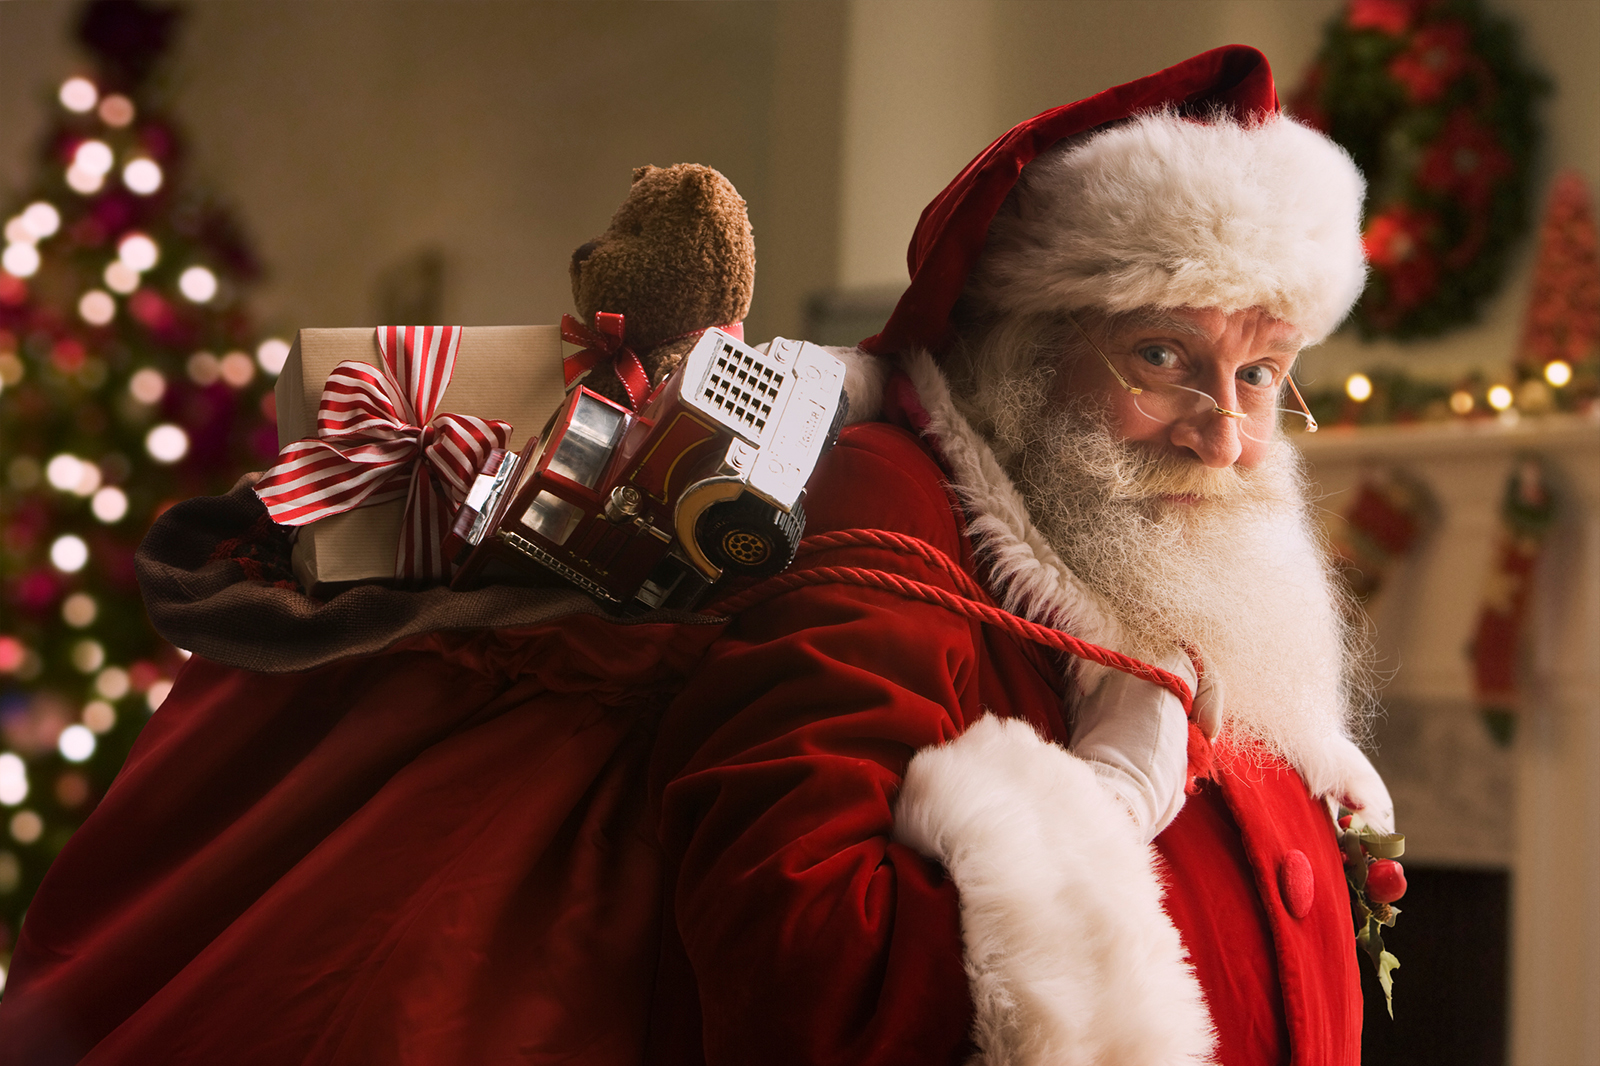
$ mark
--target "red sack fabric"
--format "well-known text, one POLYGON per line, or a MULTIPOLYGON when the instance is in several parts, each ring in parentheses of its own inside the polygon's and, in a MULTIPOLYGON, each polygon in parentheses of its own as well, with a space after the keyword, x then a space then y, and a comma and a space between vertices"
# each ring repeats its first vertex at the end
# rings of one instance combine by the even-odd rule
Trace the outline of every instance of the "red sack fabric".
POLYGON ((396 650, 299 673, 268 675, 191 659, 98 810, 62 853, 26 921, 0 1018, 0 1063, 396 1063, 639 1062, 654 974, 660 915, 660 865, 645 816, 644 769, 659 703, 720 630, 719 626, 631 625, 625 642, 604 618, 584 616, 521 631, 419 637, 396 650), (263 974, 272 982, 270 1011, 261 1009, 263 974), (572 988, 608 992, 574 1001, 572 988))

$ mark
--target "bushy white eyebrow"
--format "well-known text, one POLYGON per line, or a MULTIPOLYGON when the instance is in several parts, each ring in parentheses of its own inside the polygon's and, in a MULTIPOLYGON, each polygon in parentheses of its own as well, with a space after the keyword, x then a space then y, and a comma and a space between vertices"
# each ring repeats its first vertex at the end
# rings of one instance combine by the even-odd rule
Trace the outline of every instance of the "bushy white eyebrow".
MULTIPOLYGON (((1113 335, 1129 329, 1196 337, 1213 341, 1213 336, 1199 324, 1191 320, 1160 309, 1143 308, 1108 316, 1104 327, 1113 335)), ((1272 342, 1268 346, 1270 353, 1295 357, 1304 346, 1299 334, 1295 333, 1272 342)))

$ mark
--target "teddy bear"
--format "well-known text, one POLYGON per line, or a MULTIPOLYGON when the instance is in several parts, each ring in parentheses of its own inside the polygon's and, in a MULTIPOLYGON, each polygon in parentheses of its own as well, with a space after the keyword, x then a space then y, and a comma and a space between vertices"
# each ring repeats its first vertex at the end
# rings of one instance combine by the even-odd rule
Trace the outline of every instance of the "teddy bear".
MULTIPOLYGON (((731 183, 715 169, 697 164, 679 164, 667 167, 645 166, 634 169, 630 191, 602 234, 574 250, 569 269, 577 316, 584 327, 594 328, 597 312, 624 316, 623 343, 637 356, 652 389, 680 365, 705 327, 725 327, 741 322, 749 310, 753 292, 755 261, 753 237, 745 202, 731 183)), ((610 362, 599 362, 584 381, 585 387, 629 407, 628 389, 610 362)))

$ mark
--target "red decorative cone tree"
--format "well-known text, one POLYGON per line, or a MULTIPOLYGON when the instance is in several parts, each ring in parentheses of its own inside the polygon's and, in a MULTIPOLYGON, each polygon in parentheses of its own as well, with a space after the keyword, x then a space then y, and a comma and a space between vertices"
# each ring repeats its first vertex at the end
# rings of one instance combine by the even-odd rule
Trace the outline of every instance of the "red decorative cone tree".
POLYGON ((1540 235, 1540 247, 1517 361, 1520 374, 1527 379, 1545 379, 1558 388, 1565 389, 1574 404, 1592 401, 1600 392, 1600 255, 1597 251, 1597 234, 1590 196, 1581 175, 1571 170, 1559 173, 1552 185, 1540 235))
POLYGON ((241 470, 264 468, 276 451, 270 380, 287 349, 277 341, 258 345, 239 298, 258 273, 256 262, 226 209, 186 183, 184 142, 163 109, 159 69, 177 28, 178 11, 135 0, 98 0, 85 6, 77 32, 90 64, 58 88, 31 187, 7 207, 0 272, 0 921, 0 982, 18 924, 49 862, 108 787, 150 712, 160 704, 183 653, 164 643, 146 623, 134 577, 133 553, 153 517, 176 499, 224 491, 241 470))

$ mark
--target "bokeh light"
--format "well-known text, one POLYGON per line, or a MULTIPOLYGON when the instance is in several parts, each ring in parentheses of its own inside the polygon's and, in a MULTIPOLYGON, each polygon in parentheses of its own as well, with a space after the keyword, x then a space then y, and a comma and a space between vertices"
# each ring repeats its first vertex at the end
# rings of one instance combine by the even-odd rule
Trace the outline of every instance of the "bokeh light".
POLYGON ((82 195, 91 195, 97 192, 104 186, 104 174, 87 171, 75 166, 69 168, 66 174, 66 180, 70 188, 82 195))
POLYGON ((183 271, 179 279, 179 288, 183 295, 192 302, 202 304, 214 298, 218 288, 218 282, 214 272, 203 266, 192 266, 183 271))
POLYGON ((138 195, 150 195, 159 190, 163 181, 163 174, 159 164, 150 159, 141 158, 132 160, 124 167, 122 178, 124 185, 138 195))
POLYGON ((67 109, 76 113, 86 113, 94 107, 99 97, 98 91, 92 82, 82 77, 72 77, 62 84, 58 97, 61 104, 67 109))
POLYGON ((65 573, 75 573, 83 568, 88 560, 88 548, 83 539, 73 534, 65 534, 55 539, 50 548, 50 558, 53 565, 59 570, 65 573))
POLYGON ((26 647, 14 637, 7 635, 0 635, 0 673, 11 673, 16 671, 21 665, 26 655, 26 647))
POLYGON ((95 326, 105 326, 115 318, 116 306, 114 298, 104 290, 94 289, 83 294, 78 303, 78 314, 89 324, 95 326))
POLYGON ((152 405, 160 401, 165 392, 166 384, 164 376, 157 369, 146 367, 135 372, 129 379, 129 393, 138 402, 148 405, 152 405))
POLYGON ((135 106, 127 97, 120 94, 112 94, 105 97, 101 102, 97 112, 102 121, 114 128, 124 128, 132 122, 136 114, 135 106))
POLYGON ((141 273, 154 267, 159 260, 159 246, 145 233, 135 232, 125 236, 118 244, 118 252, 119 260, 132 270, 141 273))
POLYGON ((103 176, 111 170, 114 164, 114 155, 110 147, 102 141, 90 139, 81 143, 73 155, 72 168, 88 174, 103 176))
POLYGON ((1563 387, 1571 382, 1573 375, 1573 370, 1571 365, 1565 361, 1557 359, 1547 363, 1544 369, 1544 378, 1551 385, 1555 387, 1563 387))
POLYGON ((122 489, 114 486, 105 486, 96 491, 91 500, 91 511, 100 522, 110 524, 118 522, 128 513, 129 501, 122 489))
POLYGON ((124 295, 131 294, 140 286, 141 275, 121 260, 117 259, 108 264, 102 276, 107 287, 117 294, 124 295))
POLYGON ((104 734, 114 728, 116 723, 116 713, 114 707, 104 700, 93 700, 85 705, 81 714, 81 718, 84 725, 97 734, 104 734))
POLYGON ((71 650, 71 659, 74 666, 81 673, 88 674, 96 672, 105 664, 105 648, 97 641, 88 638, 74 644, 71 650))
POLYGON ((67 597, 63 602, 61 612, 64 621, 75 628, 85 628, 94 622, 98 613, 98 605, 92 596, 84 592, 77 592, 67 597))
POLYGON ((119 667, 112 666, 104 669, 97 676, 95 682, 95 691, 107 700, 117 700, 127 695, 131 686, 131 680, 127 671, 119 667))
POLYGON ((191 354, 186 363, 186 373, 193 382, 203 387, 214 383, 220 375, 220 365, 216 356, 209 352, 202 351, 191 354))
POLYGON ((1488 390, 1487 401, 1491 407, 1498 411, 1503 411, 1509 408, 1514 400, 1511 390, 1503 385, 1495 385, 1488 390))
POLYGON ((58 750, 65 760, 75 763, 81 763, 89 759, 94 753, 97 743, 94 733, 82 724, 73 724, 63 729, 57 740, 58 750))
POLYGON ((41 263, 40 254, 32 244, 22 242, 9 243, 0 259, 0 266, 8 273, 17 278, 31 277, 38 270, 41 263))
POLYGON ((1466 415, 1471 413, 1475 407, 1476 403, 1472 393, 1464 389, 1458 389, 1452 393, 1448 401, 1451 410, 1458 415, 1466 415))
POLYGON ((221 359, 220 370, 222 379, 231 387, 238 389, 248 385, 255 375, 255 362, 246 353, 235 351, 227 354, 221 359))
POLYGON ((1345 384, 1345 391, 1350 398, 1358 402, 1364 402, 1372 397, 1373 385, 1370 379, 1365 374, 1355 373, 1348 377, 1345 384))
POLYGON ((19 756, 11 752, 0 753, 0 805, 15 806, 26 799, 29 789, 29 783, 25 764, 19 756))
POLYGON ((189 439, 187 434, 180 426, 170 423, 163 423, 152 428, 146 436, 145 444, 147 452, 159 463, 170 464, 179 461, 187 454, 189 447, 189 439))
POLYGON ((54 791, 57 799, 65 807, 70 809, 79 807, 89 799, 92 789, 88 780, 82 773, 69 771, 61 774, 56 779, 54 791))
POLYGON ((270 376, 278 376, 286 362, 292 347, 282 339, 272 338, 262 342, 257 348, 256 359, 263 370, 270 376))
POLYGON ((77 457, 68 453, 61 453, 52 458, 46 467, 46 477, 52 487, 64 492, 74 492, 84 477, 83 470, 84 462, 77 457))
POLYGON ((28 206, 20 216, 25 227, 36 241, 45 239, 53 235, 59 230, 61 219, 58 209, 46 201, 36 201, 28 206))
POLYGON ((172 682, 166 679, 162 679, 153 683, 147 691, 146 696, 146 703, 148 708, 152 713, 158 709, 170 693, 172 686, 172 682))
POLYGON ((33 844, 41 837, 43 830, 43 822, 38 814, 30 810, 22 810, 13 815, 9 827, 12 837, 19 843, 26 845, 33 844))

